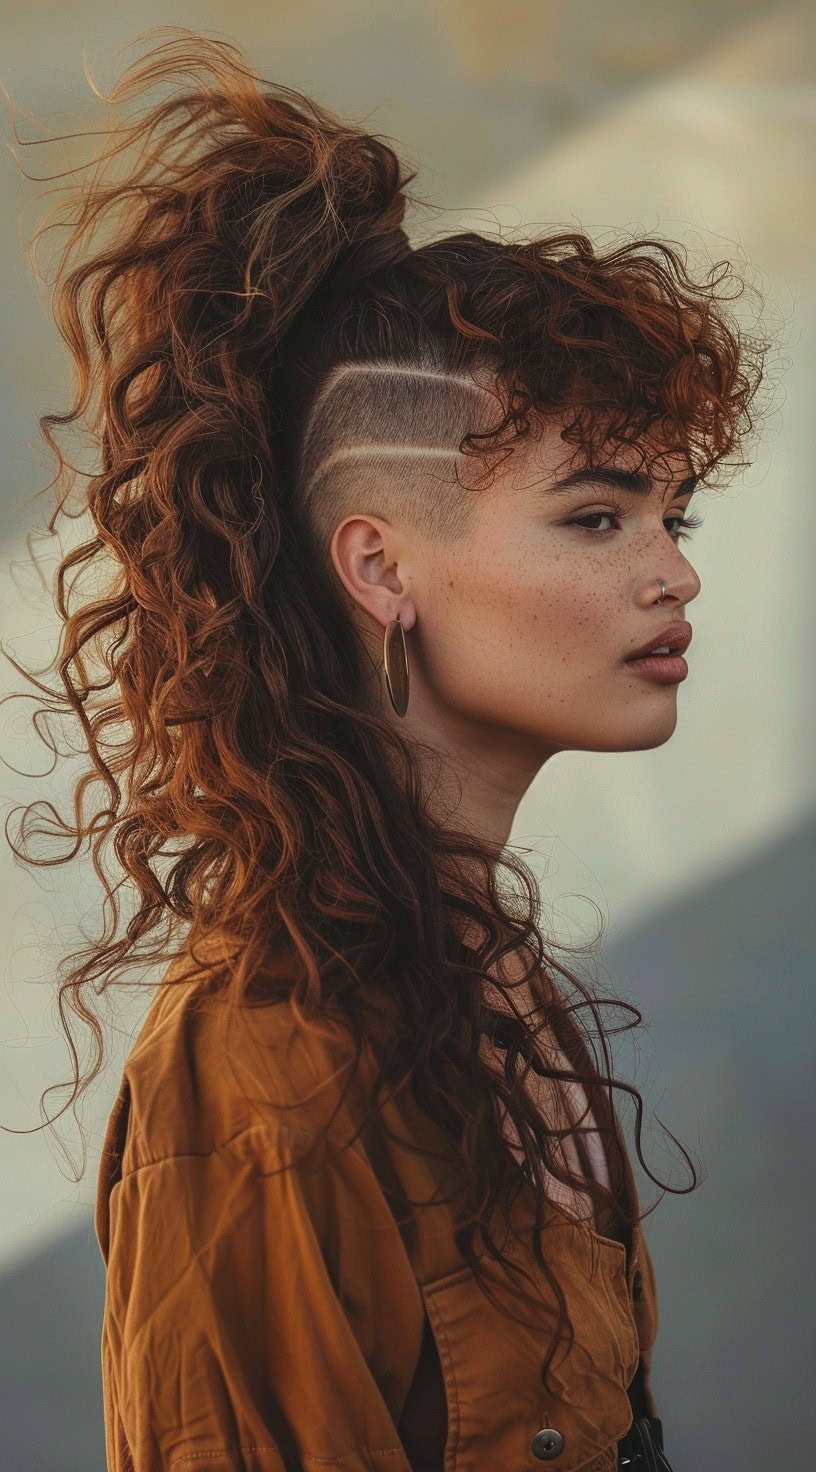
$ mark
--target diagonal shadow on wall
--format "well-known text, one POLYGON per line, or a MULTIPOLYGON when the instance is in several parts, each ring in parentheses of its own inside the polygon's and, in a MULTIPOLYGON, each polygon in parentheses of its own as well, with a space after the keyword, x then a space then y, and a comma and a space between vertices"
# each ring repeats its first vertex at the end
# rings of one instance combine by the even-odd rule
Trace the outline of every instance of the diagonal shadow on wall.
POLYGON ((58 1236, 46 1249, 18 1263, 0 1280, 0 1442, 3 1472, 105 1472, 106 1460, 101 1408, 100 1328, 104 1297, 104 1266, 91 1221, 58 1236))
MULTIPOLYGON (((621 1076, 636 1083, 645 1097, 643 1155, 656 1175, 676 1188, 691 1183, 687 1165, 652 1117, 653 1113, 688 1149, 703 1181, 685 1197, 667 1192, 643 1227, 654 1261, 658 1283, 660 1320, 652 1380, 665 1427, 668 1460, 683 1472, 809 1466, 816 1441, 816 1401, 812 1393, 812 1368, 816 1354, 816 1280, 812 1271, 816 1161, 812 1147, 816 1121, 813 1039, 816 1035, 816 820, 811 816, 771 847, 754 851, 718 883, 667 906, 602 954, 612 990, 639 1006, 645 1020, 636 1037, 642 1066, 634 1065, 622 1039, 614 1043, 621 1076)), ((661 1195, 632 1155, 644 1210, 661 1195)), ((634 1108, 627 1101, 620 1110, 630 1147, 634 1150, 634 1108)))

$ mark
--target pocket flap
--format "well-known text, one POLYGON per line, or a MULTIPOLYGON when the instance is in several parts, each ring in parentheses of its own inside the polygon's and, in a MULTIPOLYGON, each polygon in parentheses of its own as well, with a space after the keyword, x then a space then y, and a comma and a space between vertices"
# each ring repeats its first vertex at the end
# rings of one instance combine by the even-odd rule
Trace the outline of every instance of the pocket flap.
POLYGON ((612 1472, 617 1462, 617 1442, 631 1426, 632 1414, 627 1389, 637 1367, 639 1352, 637 1332, 628 1301, 625 1250, 621 1244, 600 1236, 582 1223, 552 1222, 543 1233, 544 1256, 562 1290, 576 1339, 570 1349, 565 1329, 547 1375, 553 1391, 546 1389, 541 1371, 559 1319, 557 1296, 533 1261, 529 1269, 537 1274, 530 1288, 488 1259, 481 1262, 494 1303, 487 1297, 469 1266, 421 1287, 435 1337, 445 1382, 449 1423, 444 1472, 494 1472, 498 1466, 533 1472, 548 1460, 558 1472, 612 1472))

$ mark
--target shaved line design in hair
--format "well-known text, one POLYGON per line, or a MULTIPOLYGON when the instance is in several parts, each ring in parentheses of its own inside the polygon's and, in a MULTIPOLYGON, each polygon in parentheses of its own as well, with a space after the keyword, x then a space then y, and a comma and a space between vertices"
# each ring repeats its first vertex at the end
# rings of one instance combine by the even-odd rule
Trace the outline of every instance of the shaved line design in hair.
POLYGON ((316 545, 325 561, 331 536, 338 523, 354 510, 369 511, 390 519, 400 514, 427 535, 447 539, 465 535, 471 522, 472 498, 461 476, 468 458, 460 448, 466 433, 487 428, 496 415, 496 391, 470 377, 448 371, 433 363, 380 362, 338 364, 321 386, 306 416, 297 474, 297 498, 306 517, 316 545), (447 470, 437 468, 447 460, 447 470))
POLYGON ((334 452, 323 460, 307 486, 303 488, 301 493, 305 500, 312 495, 316 483, 335 466, 347 460, 362 459, 375 455, 403 457, 423 456, 451 458, 451 448, 398 444, 386 444, 378 443, 345 447, 334 452))

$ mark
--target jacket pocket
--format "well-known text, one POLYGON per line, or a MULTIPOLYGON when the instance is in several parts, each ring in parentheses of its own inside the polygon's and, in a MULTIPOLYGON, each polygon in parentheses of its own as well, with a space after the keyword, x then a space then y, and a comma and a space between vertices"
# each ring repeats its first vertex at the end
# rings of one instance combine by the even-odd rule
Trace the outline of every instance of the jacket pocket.
POLYGON ((617 1344, 618 1363, 624 1387, 628 1387, 636 1372, 641 1349, 641 1339, 630 1296, 627 1278, 627 1259, 625 1246, 616 1240, 602 1236, 591 1228, 585 1227, 589 1240, 590 1262, 597 1262, 597 1267, 592 1281, 603 1287, 607 1308, 607 1322, 611 1345, 614 1340, 617 1344))
POLYGON ((570 1350, 564 1329, 548 1373, 551 1391, 544 1384, 541 1373, 559 1318, 557 1298, 535 1263, 524 1260, 534 1285, 514 1280, 491 1260, 481 1260, 493 1302, 489 1300, 469 1266, 421 1287, 444 1375, 448 1420, 444 1472, 495 1472, 498 1467, 520 1472, 541 1472, 542 1459, 551 1462, 556 1472, 615 1469, 617 1443, 633 1420, 626 1390, 639 1362, 637 1333, 628 1302, 625 1248, 566 1218, 548 1225, 541 1240, 544 1257, 561 1287, 576 1337, 570 1350), (522 1325, 510 1317, 510 1312, 528 1321, 522 1325))

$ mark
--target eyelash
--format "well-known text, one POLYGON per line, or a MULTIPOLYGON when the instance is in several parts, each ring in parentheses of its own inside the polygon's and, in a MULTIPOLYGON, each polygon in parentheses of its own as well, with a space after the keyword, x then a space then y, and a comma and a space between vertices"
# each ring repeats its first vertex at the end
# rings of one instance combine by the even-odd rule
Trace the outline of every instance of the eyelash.
MULTIPOLYGON (((680 516, 667 518, 668 521, 674 521, 679 523, 678 532, 668 534, 678 543, 682 540, 687 539, 691 532, 703 525, 703 519, 695 514, 687 518, 680 516)), ((604 517, 620 521, 627 514, 623 509, 618 507, 613 510, 587 514, 581 517, 572 519, 567 525, 580 525, 584 522, 604 517)), ((584 531, 588 532, 591 536, 604 537, 611 533, 607 531, 602 531, 596 528, 582 527, 584 531)))

